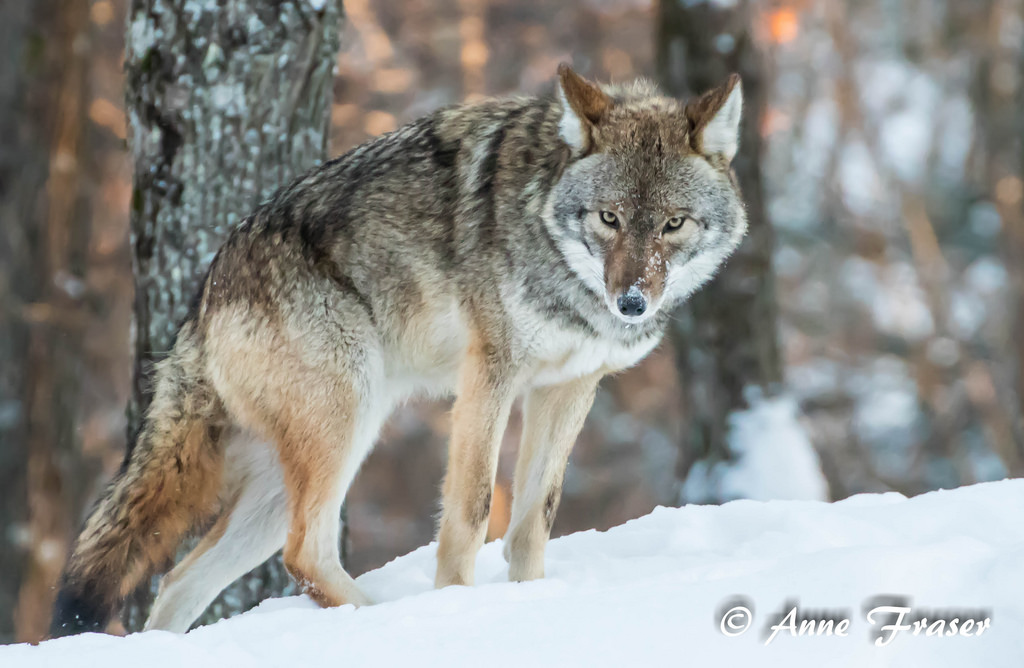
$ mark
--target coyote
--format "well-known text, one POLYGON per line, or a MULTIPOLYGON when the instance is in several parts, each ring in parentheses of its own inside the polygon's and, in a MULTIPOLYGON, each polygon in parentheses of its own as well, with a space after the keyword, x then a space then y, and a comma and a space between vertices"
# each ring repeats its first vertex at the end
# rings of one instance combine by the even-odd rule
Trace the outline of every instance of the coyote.
POLYGON ((746 214, 730 165, 738 146, 742 93, 738 76, 684 105, 647 82, 599 86, 562 64, 552 96, 494 99, 442 109, 334 158, 283 188, 235 228, 216 255, 168 357, 156 367, 154 395, 130 457, 89 516, 62 577, 51 632, 54 636, 104 628, 122 600, 149 574, 168 566, 178 543, 191 528, 214 522, 195 549, 165 576, 145 628, 185 632, 221 589, 283 547, 284 565, 303 591, 323 606, 370 603, 339 561, 339 511, 348 487, 392 408, 413 393, 456 394, 438 537, 436 587, 473 584, 475 556, 484 539, 501 438, 514 399, 525 396, 523 438, 514 475, 512 517, 504 548, 513 582, 542 578, 544 551, 557 507, 567 459, 602 377, 634 365, 658 344, 672 308, 708 280, 746 234, 746 214))

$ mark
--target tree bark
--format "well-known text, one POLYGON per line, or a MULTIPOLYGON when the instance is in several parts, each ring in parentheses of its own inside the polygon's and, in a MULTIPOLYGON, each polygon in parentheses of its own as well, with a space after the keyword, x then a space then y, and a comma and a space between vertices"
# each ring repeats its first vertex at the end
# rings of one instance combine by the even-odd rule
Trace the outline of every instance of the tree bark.
POLYGON ((28 431, 24 403, 27 368, 21 363, 28 345, 28 325, 21 315, 23 305, 31 301, 29 281, 21 280, 31 269, 29 241, 26 211, 30 205, 25 194, 36 192, 24 182, 40 182, 45 170, 45 153, 23 138, 25 121, 18 100, 23 99, 27 80, 23 62, 29 18, 28 6, 23 3, 6 3, 0 7, 0 43, 5 48, 0 57, 0 220, 4 221, 0 229, 0 314, 0 486, 5 492, 4 504, 0 504, 0 536, 5 536, 0 554, 0 644, 15 641, 14 612, 22 573, 27 555, 25 536, 28 515, 26 482, 28 452, 27 435, 28 431))
POLYGON ((46 634, 53 594, 72 529, 71 518, 81 496, 79 445, 75 430, 81 374, 84 258, 89 229, 86 202, 88 136, 85 109, 88 99, 86 68, 89 46, 88 5, 70 0, 42 0, 32 3, 5 3, 0 6, 0 121, 0 263, 4 270, 0 276, 0 487, 6 496, 0 507, 0 536, 9 544, 0 549, 0 640, 37 641, 46 634))
POLYGON ((723 82, 731 71, 742 76, 744 103, 740 150, 733 164, 746 203, 750 229, 746 239, 718 276, 683 307, 670 334, 684 395, 688 429, 681 443, 676 476, 683 481, 695 461, 732 459, 728 444, 729 415, 748 408, 751 396, 771 397, 780 391, 782 368, 778 342, 772 258, 775 237, 766 214, 760 167, 762 151, 761 122, 766 106, 764 59, 755 46, 751 33, 751 7, 746 1, 727 6, 723 3, 662 0, 659 4, 657 51, 658 72, 663 85, 673 95, 684 98, 697 95, 723 82))
MULTIPOLYGON (((231 228, 277 188, 324 159, 327 154, 333 78, 342 16, 342 0, 227 0, 218 1, 134 0, 129 11, 126 53, 127 108, 134 169, 131 224, 136 290, 135 366, 128 429, 133 435, 148 404, 151 365, 167 353, 208 265, 231 228)), ((203 617, 201 624, 250 608, 264 598, 293 591, 278 555, 228 588, 203 617)), ((129 631, 142 627, 151 594, 152 585, 127 606, 123 619, 129 631)))

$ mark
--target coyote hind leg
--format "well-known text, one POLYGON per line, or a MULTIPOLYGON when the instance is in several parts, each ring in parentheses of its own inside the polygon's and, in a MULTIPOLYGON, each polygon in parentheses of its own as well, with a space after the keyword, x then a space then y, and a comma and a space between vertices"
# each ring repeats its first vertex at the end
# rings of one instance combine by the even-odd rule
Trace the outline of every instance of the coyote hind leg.
POLYGON ((288 527, 283 553, 284 565, 302 590, 324 607, 369 602, 340 564, 340 508, 351 481, 373 444, 391 405, 376 328, 361 306, 331 284, 322 284, 299 285, 280 297, 280 322, 255 317, 247 310, 225 309, 211 317, 210 330, 222 333, 210 342, 210 373, 228 411, 241 427, 275 443, 287 499, 288 527), (309 294, 319 296, 307 304, 309 294))
POLYGON ((238 439, 234 444, 246 449, 242 457, 234 457, 229 447, 227 468, 232 469, 227 475, 237 475, 237 480, 231 482, 229 493, 233 499, 215 524, 194 549, 161 581, 160 589, 145 627, 147 631, 157 629, 184 633, 225 587, 267 559, 284 544, 287 527, 287 507, 277 454, 270 445, 238 439))
POLYGON ((290 525, 284 548, 284 565, 304 592, 325 608, 349 603, 361 606, 369 602, 340 563, 340 509, 346 493, 360 465, 372 446, 387 412, 382 392, 371 391, 372 384, 325 378, 323 374, 316 374, 320 377, 304 386, 319 388, 313 397, 307 394, 291 413, 278 438, 284 480, 289 496, 290 525))

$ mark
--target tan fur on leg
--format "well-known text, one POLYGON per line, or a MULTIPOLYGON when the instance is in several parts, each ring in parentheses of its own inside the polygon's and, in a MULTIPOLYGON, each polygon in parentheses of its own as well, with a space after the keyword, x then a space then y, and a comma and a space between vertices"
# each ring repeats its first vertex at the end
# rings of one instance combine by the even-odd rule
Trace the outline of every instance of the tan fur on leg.
MULTIPOLYGON (((275 443, 287 496, 289 524, 283 555, 286 568, 305 593, 324 606, 368 603, 339 562, 340 507, 353 477, 372 446, 391 405, 381 388, 384 382, 378 349, 367 322, 351 317, 343 329, 354 338, 348 344, 322 348, 300 346, 266 322, 254 319, 246 312, 225 311, 219 324, 236 335, 216 340, 216 366, 213 375, 229 409, 240 423, 275 443)), ((296 318, 288 331, 319 326, 316 320, 296 318)), ((342 313, 345 302, 340 301, 330 313, 342 313)))
POLYGON ((516 392, 515 373, 507 369, 497 370, 493 349, 480 337, 475 337, 470 344, 460 372, 458 394, 453 411, 453 428, 449 449, 449 461, 443 489, 443 512, 438 535, 438 562, 435 584, 438 588, 453 584, 472 585, 474 577, 475 557, 484 541, 501 439, 516 392))
POLYGON ((379 415, 366 409, 364 404, 354 401, 321 412, 321 419, 311 423, 301 417, 296 418, 282 436, 280 446, 285 485, 289 492, 290 524, 283 555, 286 568, 304 592, 324 607, 347 604, 364 605, 370 603, 340 564, 340 509, 346 492, 360 464, 372 445, 381 421, 379 415))
POLYGON ((512 517, 505 544, 505 556, 510 561, 509 578, 515 582, 542 578, 544 574, 544 552, 560 497, 563 477, 569 454, 592 404, 597 384, 602 374, 595 374, 559 385, 535 388, 527 396, 524 408, 524 429, 515 472, 512 517))

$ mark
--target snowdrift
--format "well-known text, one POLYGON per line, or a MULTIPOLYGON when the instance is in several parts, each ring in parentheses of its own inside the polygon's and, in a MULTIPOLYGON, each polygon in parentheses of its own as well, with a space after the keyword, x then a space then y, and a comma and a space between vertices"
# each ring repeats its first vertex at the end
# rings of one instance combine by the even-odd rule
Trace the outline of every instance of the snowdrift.
POLYGON ((252 612, 182 635, 151 631, 122 638, 91 634, 30 645, 0 647, 0 667, 93 666, 108 668, 332 666, 825 666, 1022 666, 1024 656, 1024 481, 1002 481, 905 498, 897 494, 863 495, 833 504, 804 501, 737 501, 721 506, 665 508, 606 532, 583 532, 552 541, 547 552, 547 580, 508 584, 499 542, 486 545, 477 559, 477 585, 433 591, 434 545, 426 546, 358 579, 378 605, 322 610, 303 597, 269 601, 252 612), (876 611, 870 624, 866 612, 886 604, 909 609, 901 617, 876 611), (886 624, 912 628, 879 633, 886 624))

